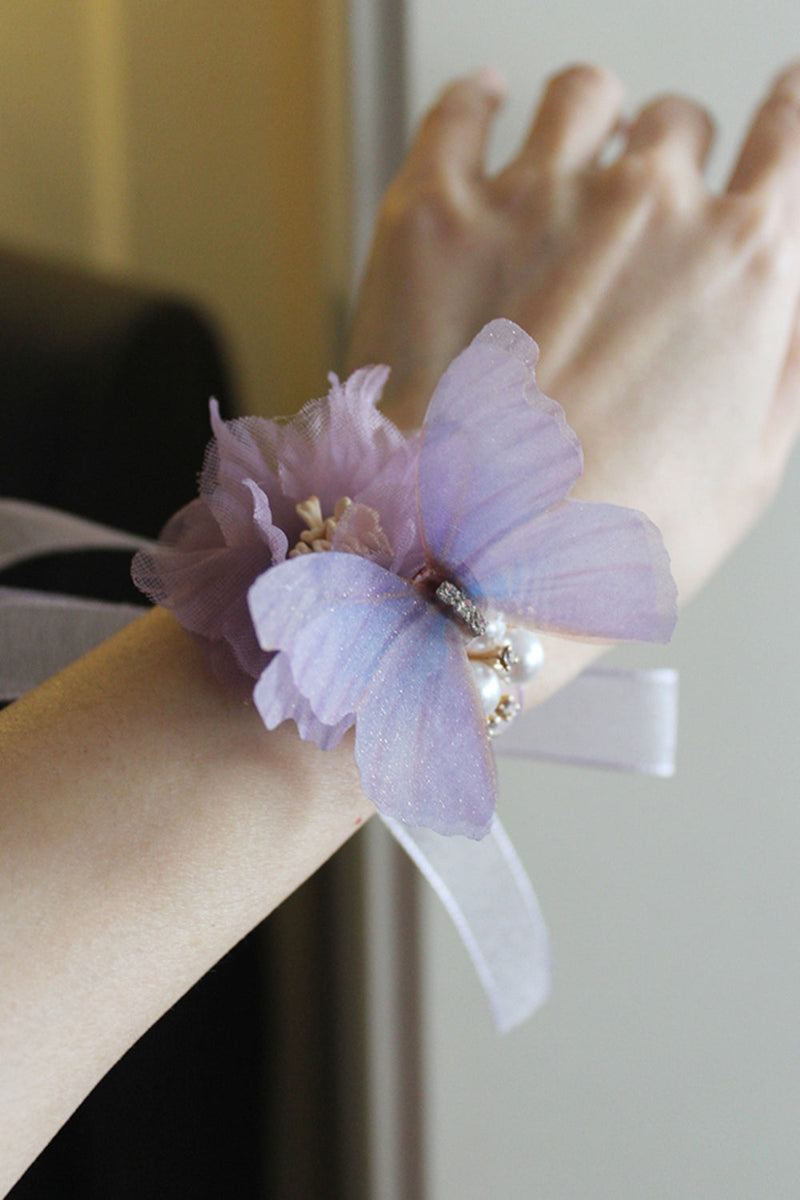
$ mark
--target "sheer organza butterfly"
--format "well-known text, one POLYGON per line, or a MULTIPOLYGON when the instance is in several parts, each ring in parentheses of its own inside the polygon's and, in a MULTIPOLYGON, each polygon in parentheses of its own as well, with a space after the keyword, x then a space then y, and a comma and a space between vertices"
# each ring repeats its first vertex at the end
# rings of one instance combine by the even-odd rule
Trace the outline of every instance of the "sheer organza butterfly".
POLYGON ((382 813, 411 825, 479 839, 488 831, 496 805, 496 774, 486 718, 466 653, 471 631, 436 598, 437 584, 447 580, 479 611, 499 611, 516 624, 541 631, 609 640, 668 641, 676 620, 676 594, 660 532, 643 514, 622 507, 566 499, 582 469, 581 448, 559 405, 542 394, 535 381, 537 345, 513 323, 502 320, 490 323, 446 371, 432 397, 410 468, 390 469, 347 507, 323 553, 302 553, 266 570, 249 589, 249 608, 262 650, 276 652, 255 686, 254 700, 269 729, 292 717, 304 735, 327 747, 355 724, 355 756, 364 790, 382 813))

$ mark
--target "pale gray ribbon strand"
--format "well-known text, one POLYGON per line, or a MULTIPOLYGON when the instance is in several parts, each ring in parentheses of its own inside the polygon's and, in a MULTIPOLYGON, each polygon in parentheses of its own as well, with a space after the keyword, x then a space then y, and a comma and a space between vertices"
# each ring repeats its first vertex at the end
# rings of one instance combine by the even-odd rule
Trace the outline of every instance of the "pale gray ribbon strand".
POLYGON ((96 522, 31 502, 12 499, 0 499, 0 569, 49 553, 90 549, 109 549, 136 550, 153 544, 141 536, 116 530, 96 522))
POLYGON ((505 1032, 522 1022, 546 1001, 550 986, 550 950, 546 925, 528 877, 498 817, 493 820, 489 833, 479 842, 462 837, 445 837, 425 828, 411 827, 383 816, 384 823, 417 866, 445 906, 465 944, 488 997, 498 1032, 505 1032))
MULTIPOLYGON (((0 587, 0 701, 12 700, 41 683, 90 650, 144 612, 146 608, 19 589, 0 587)), ((47 554, 99 549, 133 551, 153 544, 139 535, 123 532, 93 521, 28 501, 2 498, 0 502, 0 570, 47 554)))
POLYGON ((677 732, 678 694, 678 672, 671 669, 634 670, 595 666, 587 670, 543 703, 517 717, 494 741, 495 752, 503 755, 532 757, 667 777, 674 775, 677 732))
POLYGON ((13 700, 42 683, 146 612, 148 608, 0 587, 0 702, 13 700))

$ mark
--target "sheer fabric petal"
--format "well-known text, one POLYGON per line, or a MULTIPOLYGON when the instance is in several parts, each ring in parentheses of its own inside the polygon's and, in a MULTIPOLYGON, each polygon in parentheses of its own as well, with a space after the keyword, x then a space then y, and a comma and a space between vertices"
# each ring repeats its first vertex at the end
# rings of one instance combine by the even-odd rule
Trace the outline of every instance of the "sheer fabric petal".
POLYGON ((482 838, 488 832, 496 802, 496 774, 482 710, 465 654, 463 636, 453 623, 428 605, 422 618, 402 631, 379 661, 357 715, 355 755, 364 790, 382 813, 411 826, 425 826, 440 834, 482 838))
POLYGON ((349 715, 335 726, 325 725, 315 716, 307 699, 297 690, 287 656, 279 652, 273 658, 257 683, 253 692, 253 699, 267 729, 273 729, 286 720, 294 720, 301 739, 313 741, 322 750, 334 749, 346 732, 354 724, 355 716, 349 715))
POLYGON ((677 618, 675 585, 670 572, 669 559, 658 530, 641 512, 613 505, 567 501, 537 518, 507 531, 505 535, 468 558, 468 568, 483 598, 510 617, 544 630, 614 640, 669 641, 677 618))
POLYGON ((271 521, 270 506, 262 490, 251 480, 245 480, 234 506, 229 509, 228 542, 205 500, 195 500, 172 518, 157 545, 137 553, 132 564, 133 581, 155 603, 170 608, 184 627, 213 648, 211 655, 218 677, 233 684, 243 675, 257 680, 268 659, 257 643, 247 605, 247 591, 253 580, 286 555, 286 537, 271 521))
POLYGON ((220 417, 217 403, 213 399, 210 404, 211 427, 214 437, 207 447, 200 483, 200 495, 214 516, 227 544, 234 544, 251 534, 248 523, 252 523, 253 512, 251 499, 245 481, 252 480, 268 500, 271 521, 282 527, 287 516, 295 516, 292 508, 282 503, 276 475, 265 462, 251 430, 251 420, 245 419, 225 421, 220 417), (276 504, 277 508, 273 517, 272 508, 276 504))
POLYGON ((356 372, 343 384, 332 375, 330 395, 307 403, 292 420, 252 422, 249 427, 267 464, 279 479, 282 492, 294 501, 300 501, 315 493, 319 498, 324 512, 330 512, 340 496, 360 493, 374 478, 385 462, 404 446, 405 437, 375 406, 388 373, 388 367, 367 367, 356 372))
MULTIPOLYGON (((250 609, 262 648, 283 650, 296 687, 306 697, 317 720, 332 727, 354 712, 356 716, 356 758, 365 792, 382 812, 413 824, 426 824, 441 832, 482 836, 489 828, 496 795, 494 768, 481 707, 466 660, 464 638, 458 628, 403 581, 366 559, 333 551, 292 560, 267 572, 250 590, 250 609)), ((269 692, 271 721, 277 719, 279 701, 269 692)), ((287 693, 284 716, 294 702, 287 693)))
POLYGON ((423 427, 418 476, 419 507, 423 536, 432 557, 467 583, 467 561, 516 525, 563 500, 582 471, 582 456, 578 439, 568 425, 561 407, 541 393, 534 381, 537 345, 512 322, 493 321, 449 367, 435 390, 423 427))
POLYGON ((250 587, 249 608, 257 636, 263 650, 285 650, 297 688, 307 697, 317 717, 325 724, 334 725, 351 713, 357 712, 363 695, 384 653, 405 627, 424 616, 427 605, 406 582, 360 556, 331 551, 292 559, 266 572, 250 587))

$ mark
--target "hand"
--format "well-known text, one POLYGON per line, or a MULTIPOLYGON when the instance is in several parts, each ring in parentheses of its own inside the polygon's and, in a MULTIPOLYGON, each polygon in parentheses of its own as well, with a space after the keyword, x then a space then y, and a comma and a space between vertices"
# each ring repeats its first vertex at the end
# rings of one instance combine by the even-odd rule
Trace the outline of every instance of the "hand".
POLYGON ((567 70, 550 81, 521 152, 502 172, 490 178, 485 171, 485 145, 504 90, 491 71, 454 83, 426 116, 401 170, 386 194, 353 325, 347 365, 386 361, 394 368, 386 408, 399 424, 418 425, 440 373, 486 321, 504 315, 524 327, 540 344, 539 384, 563 405, 584 446, 585 472, 574 494, 639 507, 661 526, 683 600, 700 586, 758 516, 777 488, 800 423, 800 65, 782 74, 757 113, 725 193, 710 194, 701 174, 712 140, 712 121, 699 105, 674 95, 654 101, 625 126, 621 121, 622 88, 607 72, 583 66, 567 70), (621 152, 611 157, 614 134, 622 135, 621 152))

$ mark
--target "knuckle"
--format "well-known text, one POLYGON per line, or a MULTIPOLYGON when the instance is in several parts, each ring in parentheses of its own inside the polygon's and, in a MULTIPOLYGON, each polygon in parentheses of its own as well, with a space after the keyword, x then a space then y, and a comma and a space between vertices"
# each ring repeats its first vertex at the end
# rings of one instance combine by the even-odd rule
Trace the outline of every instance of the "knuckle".
POLYGON ((385 194, 380 220, 397 236, 415 240, 422 238, 451 242, 459 238, 470 224, 470 210, 466 195, 460 195, 455 186, 440 173, 428 172, 396 180, 385 194))
POLYGON ((775 130, 789 138, 800 138, 800 91, 780 83, 762 104, 761 115, 775 130))
POLYGON ((496 102, 492 95, 477 87, 469 80, 461 80, 447 86, 423 119, 423 129, 435 129, 446 123, 479 120, 484 118, 488 107, 492 106, 496 102))
POLYGON ((604 200, 623 208, 636 207, 649 193, 650 184, 647 171, 641 156, 625 155, 609 166, 597 182, 602 188, 604 200))
POLYGON ((740 194, 724 198, 723 208, 718 225, 727 248, 741 268, 754 280, 767 281, 783 274, 786 264, 786 240, 780 211, 776 203, 767 196, 740 194))
POLYGON ((656 153, 633 153, 623 156, 606 171, 603 182, 608 198, 624 209, 646 209, 654 220, 663 219, 683 209, 689 195, 688 182, 683 172, 677 170, 670 159, 656 153))
POLYGON ((785 89, 800 97, 800 61, 796 61, 780 72, 775 81, 773 90, 785 89))
POLYGON ((669 129, 677 127, 694 127, 710 138, 714 131, 714 121, 706 108, 690 98, 676 94, 669 94, 658 98, 648 109, 654 121, 661 128, 669 129))
POLYGON ((510 220, 536 227, 557 224, 565 209, 572 206, 568 193, 569 185, 557 171, 542 166, 525 170, 509 170, 493 182, 492 200, 496 210, 510 220))

